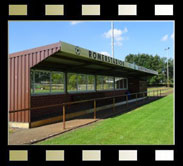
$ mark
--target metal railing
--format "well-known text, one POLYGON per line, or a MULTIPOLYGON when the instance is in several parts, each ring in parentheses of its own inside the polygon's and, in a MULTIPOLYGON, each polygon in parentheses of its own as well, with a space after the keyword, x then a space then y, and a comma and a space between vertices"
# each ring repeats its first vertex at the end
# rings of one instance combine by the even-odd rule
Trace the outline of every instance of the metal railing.
POLYGON ((143 99, 147 98, 148 100, 149 96, 152 97, 162 96, 162 94, 166 92, 163 92, 168 90, 168 88, 164 89, 160 89, 147 91, 142 92, 132 93, 120 95, 113 96, 107 97, 96 98, 85 100, 76 101, 72 102, 67 102, 59 104, 50 105, 37 107, 28 108, 17 110, 10 110, 9 112, 10 114, 13 113, 27 111, 29 111, 28 118, 29 125, 31 122, 31 112, 35 110, 47 108, 53 107, 57 107, 62 106, 63 116, 62 115, 63 119, 62 121, 63 123, 63 129, 65 129, 66 117, 66 106, 76 104, 89 102, 93 102, 93 107, 94 119, 96 119, 97 106, 96 102, 100 100, 111 99, 112 99, 112 110, 115 111, 115 99, 119 97, 125 97, 126 102, 126 106, 128 106, 129 102, 129 97, 134 95, 135 102, 137 103, 138 99, 138 95, 141 94, 142 94, 143 99))

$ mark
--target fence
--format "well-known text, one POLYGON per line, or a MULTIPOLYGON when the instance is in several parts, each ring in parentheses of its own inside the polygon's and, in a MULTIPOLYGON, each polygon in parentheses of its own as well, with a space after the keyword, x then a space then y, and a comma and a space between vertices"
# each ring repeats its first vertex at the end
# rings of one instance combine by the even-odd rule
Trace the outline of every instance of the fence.
POLYGON ((160 83, 158 84, 149 84, 146 86, 151 87, 174 87, 174 83, 168 83, 170 84, 164 83, 160 83))
POLYGON ((111 99, 112 99, 112 110, 115 111, 115 103, 116 98, 123 97, 124 97, 126 102, 126 106, 128 106, 130 99, 129 101, 129 97, 133 97, 134 98, 136 103, 137 103, 138 99, 144 99, 150 97, 162 96, 163 93, 167 93, 165 92, 169 89, 167 88, 165 89, 152 90, 148 91, 140 92, 128 94, 114 96, 108 97, 97 98, 85 100, 76 101, 72 102, 66 102, 66 103, 50 105, 37 107, 29 108, 18 110, 11 110, 9 111, 10 115, 12 113, 24 111, 29 111, 29 118, 28 116, 29 122, 29 127, 31 123, 31 111, 34 111, 38 109, 42 109, 46 108, 62 106, 63 116, 63 129, 65 129, 66 117, 66 106, 74 104, 76 104, 88 102, 93 102, 93 107, 94 119, 96 119, 97 106, 96 102, 100 100, 111 99))

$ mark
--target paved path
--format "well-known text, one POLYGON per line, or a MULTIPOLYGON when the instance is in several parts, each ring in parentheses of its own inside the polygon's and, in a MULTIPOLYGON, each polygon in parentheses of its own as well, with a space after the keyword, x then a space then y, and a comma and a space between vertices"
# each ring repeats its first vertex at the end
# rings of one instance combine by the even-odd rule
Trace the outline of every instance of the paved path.
POLYGON ((64 130, 63 131, 62 122, 46 125, 34 128, 28 129, 18 129, 9 134, 9 145, 15 145, 30 144, 55 136, 60 134, 71 130, 84 125, 89 124, 96 121, 97 120, 91 119, 79 119, 75 120, 71 120, 66 122, 66 129, 64 130))
MULTIPOLYGON (((97 119, 93 119, 93 114, 88 114, 75 119, 66 121, 66 129, 64 130, 63 131, 62 122, 46 125, 34 128, 28 129, 13 129, 13 131, 9 133, 9 145, 15 145, 32 144, 43 140, 63 133, 77 128, 80 127, 82 127, 88 124, 104 119, 108 117, 119 115, 132 110, 140 106, 150 102, 159 98, 155 97, 155 98, 152 97, 150 98, 148 98, 148 100, 139 101, 137 104, 129 104, 128 107, 124 106, 120 106, 115 109, 115 112, 110 109, 108 109, 97 112, 97 119)), ((173 92, 168 92, 170 93, 163 94, 166 95, 173 92)))

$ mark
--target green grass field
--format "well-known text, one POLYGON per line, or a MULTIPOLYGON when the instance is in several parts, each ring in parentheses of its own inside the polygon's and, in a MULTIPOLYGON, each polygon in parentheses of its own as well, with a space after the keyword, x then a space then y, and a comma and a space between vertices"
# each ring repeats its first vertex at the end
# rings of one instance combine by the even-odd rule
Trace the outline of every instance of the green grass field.
POLYGON ((147 91, 160 90, 160 89, 164 91, 162 92, 166 92, 174 89, 171 87, 149 87, 148 86, 147 91))
POLYGON ((48 140, 38 143, 40 144, 49 145, 58 144, 63 145, 80 144, 87 145, 91 145, 98 144, 96 145, 114 144, 118 145, 121 144, 140 145, 144 144, 149 145, 162 145, 164 144, 169 145, 173 145, 173 132, 174 134, 173 127, 173 94, 172 94, 153 102, 140 107, 132 111, 125 114, 120 115, 116 117, 105 119, 107 120, 100 121, 88 126, 74 130, 48 140))
POLYGON ((160 91, 156 91, 159 90, 161 89, 161 94, 164 95, 162 94, 170 92, 174 90, 172 87, 151 87, 147 89, 148 93, 148 96, 155 96, 153 95, 157 96, 155 95, 160 95, 160 91))

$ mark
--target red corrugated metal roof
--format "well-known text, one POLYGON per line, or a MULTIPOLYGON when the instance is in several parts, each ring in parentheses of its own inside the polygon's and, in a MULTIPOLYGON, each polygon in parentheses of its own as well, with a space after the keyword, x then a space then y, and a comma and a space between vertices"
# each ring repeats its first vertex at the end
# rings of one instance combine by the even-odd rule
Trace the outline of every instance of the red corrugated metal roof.
POLYGON ((27 54, 32 54, 30 53, 38 52, 50 49, 56 49, 61 47, 61 42, 56 42, 58 43, 55 43, 44 46, 34 48, 25 50, 23 51, 17 52, 10 54, 9 55, 10 58, 19 56, 27 54))

